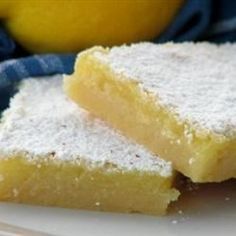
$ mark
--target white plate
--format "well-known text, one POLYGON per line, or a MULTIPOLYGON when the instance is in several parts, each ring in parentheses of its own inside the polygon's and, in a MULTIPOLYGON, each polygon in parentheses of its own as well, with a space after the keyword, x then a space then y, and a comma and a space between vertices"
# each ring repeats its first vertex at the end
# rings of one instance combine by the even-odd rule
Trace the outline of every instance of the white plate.
MULTIPOLYGON (((193 236, 206 235, 227 236, 236 235, 236 181, 229 181, 219 184, 214 184, 202 185, 197 189, 183 193, 178 203, 173 205, 171 211, 167 217, 155 217, 132 214, 115 214, 53 208, 29 206, 24 205, 0 203, 0 221, 5 223, 51 234, 60 236, 72 236, 77 235, 86 236, 90 235, 99 236, 111 235, 112 236, 150 236, 154 235, 163 236, 193 236)), ((1 224, 0 226, 0 235, 8 236, 8 234, 1 234, 1 224)))

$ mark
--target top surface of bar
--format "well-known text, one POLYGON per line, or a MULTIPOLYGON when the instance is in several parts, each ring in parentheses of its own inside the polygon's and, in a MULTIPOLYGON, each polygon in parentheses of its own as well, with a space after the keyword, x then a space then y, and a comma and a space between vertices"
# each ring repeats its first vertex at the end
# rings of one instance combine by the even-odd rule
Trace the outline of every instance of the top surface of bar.
POLYGON ((160 104, 165 106, 175 114, 179 119, 179 121, 187 121, 195 127, 220 135, 228 137, 236 136, 236 44, 224 44, 219 46, 207 43, 184 43, 180 44, 168 43, 159 45, 150 43, 141 43, 128 46, 115 47, 106 53, 100 50, 94 51, 94 56, 103 62, 108 63, 115 72, 126 76, 126 78, 137 81, 142 89, 152 93, 156 96, 160 104))

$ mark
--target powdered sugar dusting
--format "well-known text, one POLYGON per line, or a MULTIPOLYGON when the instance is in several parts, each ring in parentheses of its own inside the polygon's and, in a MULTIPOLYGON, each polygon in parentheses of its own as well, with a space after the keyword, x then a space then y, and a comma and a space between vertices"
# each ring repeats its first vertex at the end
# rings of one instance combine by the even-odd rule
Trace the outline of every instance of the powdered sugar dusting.
POLYGON ((179 119, 179 121, 186 121, 198 128, 204 129, 210 132, 224 136, 236 136, 236 44, 224 44, 219 46, 207 43, 184 43, 180 44, 168 43, 160 45, 149 43, 142 43, 129 46, 113 47, 109 53, 95 52, 94 55, 103 62, 108 63, 115 72, 126 76, 127 78, 138 81, 141 88, 153 93, 161 104, 168 107, 179 119))
POLYGON ((156 172, 162 176, 170 176, 172 172, 171 164, 153 155, 141 146, 132 142, 110 128, 106 126, 103 122, 90 116, 87 112, 80 108, 67 98, 62 91, 62 79, 60 75, 53 78, 49 78, 37 80, 30 79, 22 83, 19 93, 11 100, 11 106, 4 114, 2 123, 0 129, 0 148, 2 155, 10 156, 19 153, 28 153, 27 157, 34 160, 41 156, 51 155, 57 160, 66 161, 86 161, 95 166, 109 164, 116 168, 128 171, 132 170, 156 172))

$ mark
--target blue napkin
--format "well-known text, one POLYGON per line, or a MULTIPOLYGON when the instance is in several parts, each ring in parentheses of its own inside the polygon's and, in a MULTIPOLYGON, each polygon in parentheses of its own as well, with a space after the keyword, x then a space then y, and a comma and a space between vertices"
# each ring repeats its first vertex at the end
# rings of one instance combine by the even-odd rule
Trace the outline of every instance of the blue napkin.
POLYGON ((187 0, 185 4, 179 12, 175 19, 167 29, 160 37, 156 39, 156 42, 165 42, 171 40, 176 42, 191 41, 209 41, 218 43, 227 42, 236 42, 236 0, 187 0))
MULTIPOLYGON (((158 43, 165 42, 170 40, 178 42, 194 40, 194 41, 205 40, 216 42, 236 41, 236 0, 186 0, 184 5, 174 20, 165 32, 153 41, 158 43)), ((59 54, 37 55, 19 58, 19 56, 24 56, 27 54, 6 32, 0 24, 0 61, 2 61, 0 64, 0 111, 6 107, 13 92, 15 84, 21 80, 29 77, 33 77, 56 74, 59 73, 71 73, 72 71, 75 58, 75 54, 59 54), (18 58, 8 60, 10 58, 18 58)))

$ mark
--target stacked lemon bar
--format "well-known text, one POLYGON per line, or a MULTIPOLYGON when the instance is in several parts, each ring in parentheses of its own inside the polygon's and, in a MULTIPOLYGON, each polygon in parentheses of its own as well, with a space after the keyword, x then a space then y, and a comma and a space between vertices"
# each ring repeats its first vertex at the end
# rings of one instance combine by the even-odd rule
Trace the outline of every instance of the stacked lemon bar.
POLYGON ((175 169, 196 182, 217 182, 230 178, 236 177, 236 66, 236 44, 215 45, 207 43, 188 43, 176 44, 170 43, 159 45, 148 43, 140 43, 128 46, 114 47, 110 49, 95 47, 79 54, 75 66, 75 70, 72 75, 64 77, 64 84, 61 75, 45 78, 29 79, 20 84, 19 91, 12 99, 9 107, 3 114, 0 127, 0 200, 46 205, 106 211, 127 212, 138 212, 159 215, 165 214, 170 202, 177 200, 179 193, 175 188, 176 176, 175 169))
POLYGON ((236 177, 236 68, 236 44, 215 45, 207 43, 186 43, 178 44, 170 43, 159 45, 148 43, 141 43, 128 46, 115 47, 110 49, 95 47, 80 54, 77 59, 74 74, 65 78, 64 88, 69 97, 86 109, 105 120, 121 131, 127 136, 133 139, 164 159, 173 163, 173 167, 196 182, 215 182, 236 177))
POLYGON ((64 93, 62 87, 62 77, 58 75, 51 78, 26 79, 19 87, 19 91, 12 99, 9 108, 4 112, 0 127, 0 200, 34 204, 106 211, 129 212, 138 212, 157 215, 164 214, 170 202, 177 199, 179 192, 174 188, 175 174, 170 163, 159 158, 140 145, 126 138, 103 122, 94 117, 71 101, 64 93))

